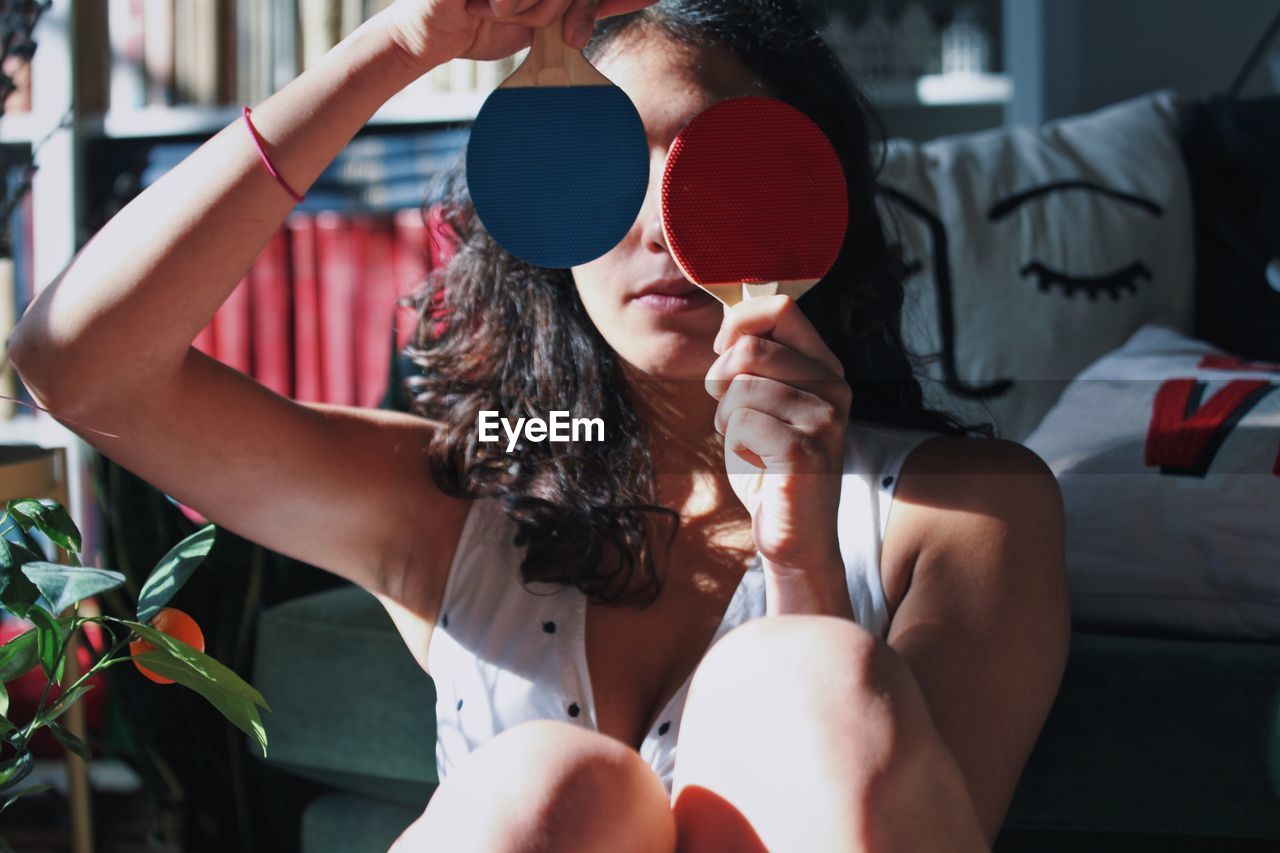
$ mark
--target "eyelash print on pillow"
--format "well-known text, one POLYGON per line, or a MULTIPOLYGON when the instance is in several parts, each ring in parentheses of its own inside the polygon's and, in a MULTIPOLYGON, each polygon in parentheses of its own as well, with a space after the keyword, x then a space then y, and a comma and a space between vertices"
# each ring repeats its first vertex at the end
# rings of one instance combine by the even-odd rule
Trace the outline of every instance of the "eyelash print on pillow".
MULTIPOLYGON (((1046 294, 1055 286, 1061 288, 1064 297, 1073 298, 1078 289, 1091 301, 1096 301, 1099 295, 1106 294, 1117 303, 1125 291, 1136 298, 1138 279, 1152 280, 1152 272, 1140 259, 1112 272, 1095 276, 1075 275, 1051 268, 1038 260, 1031 260, 1018 270, 1024 278, 1036 277, 1039 291, 1046 294)), ((1013 211, 1026 203, 1053 193, 1068 191, 1088 191, 1139 209, 1155 217, 1163 217, 1163 208, 1152 200, 1084 180, 1065 180, 1042 184, 1015 194, 996 203, 987 213, 987 221, 994 223, 1009 216, 1013 211)))
MULTIPOLYGON (((1113 272, 1100 275, 1073 275, 1051 268, 1038 260, 1031 260, 1018 270, 1022 278, 1038 278, 1039 292, 1048 294, 1054 286, 1062 288, 1062 295, 1073 299, 1077 290, 1094 302, 1103 292, 1117 303, 1126 290, 1133 296, 1138 296, 1138 279, 1152 280, 1151 270, 1139 260, 1113 272)), ((1154 201, 1087 181, 1052 181, 1020 192, 995 203, 987 213, 987 222, 997 223, 1028 202, 1058 192, 1085 191, 1138 208, 1153 216, 1165 216, 1165 209, 1154 201)))
POLYGON ((1050 268, 1039 261, 1033 261, 1020 268, 1020 274, 1025 278, 1035 276, 1038 280, 1038 290, 1046 293, 1055 286, 1062 288, 1064 297, 1073 298, 1076 290, 1081 290, 1090 301, 1096 301, 1098 294, 1108 294, 1114 302, 1122 299, 1122 290, 1137 296, 1136 280, 1141 279, 1152 280, 1152 273, 1143 262, 1136 261, 1112 273, 1091 277, 1070 275, 1050 268))

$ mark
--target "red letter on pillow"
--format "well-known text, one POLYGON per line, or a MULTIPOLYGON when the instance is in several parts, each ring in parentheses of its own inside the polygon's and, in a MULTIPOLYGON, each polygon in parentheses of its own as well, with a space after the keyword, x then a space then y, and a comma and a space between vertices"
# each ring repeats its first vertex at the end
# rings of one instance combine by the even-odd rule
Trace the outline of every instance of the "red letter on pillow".
MULTIPOLYGON (((1262 380, 1233 380, 1220 389, 1210 400, 1202 404, 1200 400, 1208 384, 1188 377, 1165 381, 1156 393, 1144 451, 1144 464, 1160 467, 1161 474, 1205 476, 1214 457, 1231 430, 1261 399, 1275 387, 1262 380)), ((1273 473, 1280 475, 1280 458, 1273 473)))

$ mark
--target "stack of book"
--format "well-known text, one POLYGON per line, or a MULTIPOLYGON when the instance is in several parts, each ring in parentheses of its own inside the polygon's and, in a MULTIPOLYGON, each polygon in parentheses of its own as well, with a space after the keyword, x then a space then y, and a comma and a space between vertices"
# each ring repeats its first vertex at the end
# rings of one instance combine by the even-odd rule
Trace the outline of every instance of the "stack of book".
MULTIPOLYGON (((77 21, 81 51, 79 86, 82 114, 184 105, 256 104, 320 61, 325 53, 366 19, 389 5, 392 0, 104 0, 79 5, 77 21)), ((425 82, 431 90, 446 92, 484 92, 492 89, 517 66, 519 55, 487 63, 457 59, 430 71, 425 82)))
POLYGON ((397 305, 399 298, 419 288, 429 270, 447 263, 453 249, 437 207, 426 211, 408 209, 389 214, 295 211, 262 251, 244 278, 193 343, 197 349, 250 376, 280 394, 299 401, 377 407, 385 395, 393 355, 411 340, 418 319, 413 309, 397 305))
MULTIPOLYGON (((462 155, 467 129, 447 128, 423 132, 371 134, 354 139, 307 190, 306 197, 262 251, 249 272, 194 343, 195 347, 295 400, 376 407, 384 396, 393 351, 406 346, 418 320, 409 307, 396 308, 399 298, 416 290, 429 270, 447 262, 454 250, 438 208, 424 207, 433 181, 462 155)), ((146 189, 195 149, 193 143, 153 145, 138 184, 146 189)))
MULTIPOLYGON (((420 286, 428 270, 446 262, 453 252, 438 209, 422 210, 434 180, 461 157, 469 130, 463 128, 443 128, 424 132, 369 134, 354 139, 307 190, 306 197, 260 255, 248 274, 193 345, 282 394, 297 400, 376 407, 385 393, 392 352, 406 346, 418 320, 408 308, 396 309, 397 300, 420 286)), ((154 145, 139 183, 145 189, 194 149, 190 143, 154 145)))

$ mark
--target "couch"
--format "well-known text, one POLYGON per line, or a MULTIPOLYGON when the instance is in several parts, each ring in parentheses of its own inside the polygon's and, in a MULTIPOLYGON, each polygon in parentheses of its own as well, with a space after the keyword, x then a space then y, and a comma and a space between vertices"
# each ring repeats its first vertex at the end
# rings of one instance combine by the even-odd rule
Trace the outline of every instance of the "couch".
MULTIPOLYGON (((1280 306, 1253 302, 1248 318, 1235 317, 1231 293, 1207 266, 1210 256, 1250 235, 1223 235, 1239 197, 1206 210, 1208 193, 1193 164, 1195 134, 1243 115, 1280 115, 1280 98, 1264 104, 1183 103, 1167 92, 1033 131, 1003 130, 920 146, 896 142, 883 173, 883 199, 912 274, 904 323, 913 350, 935 353, 925 394, 932 402, 998 421, 1002 435, 1022 441, 1053 411, 1070 379, 1151 320, 1258 358, 1238 335, 1271 328, 1256 315, 1280 306), (1143 255, 1140 297, 1121 303, 1122 290, 1097 296, 1121 306, 1082 325, 1085 304, 1032 303, 1015 288, 1039 272, 1041 296, 1102 278, 1044 279, 1043 269, 1020 257, 1001 281, 1001 242, 1027 248, 1026 228, 1043 241, 1099 224, 1109 242, 1143 255), (1073 182, 1121 182, 1161 211, 1158 230, 1113 219, 1095 205, 1076 212, 1051 205, 1018 214, 1025 232, 1010 236, 1009 202, 992 203, 979 215, 965 206, 992 187, 1073 182), (1005 305, 988 311, 963 280, 965 268, 978 271, 984 300, 1005 305), (1009 324, 1008 303, 1016 316, 1057 312, 1035 329, 1009 324)), ((1211 627, 1188 632, 1160 606, 1123 612, 1096 608, 1073 588, 1074 631, 1063 684, 1018 786, 996 851, 1258 851, 1280 849, 1280 634, 1214 635, 1211 627)), ((357 587, 346 585, 277 605, 260 616, 253 680, 275 710, 265 717, 273 765, 324 786, 300 816, 304 853, 383 851, 421 812, 434 789, 434 687, 412 659, 378 601, 357 587)), ((1073 239, 1036 250, 1062 267, 1088 263, 1098 252, 1073 239)), ((397 356, 385 406, 405 408, 398 381, 411 366, 397 356)))

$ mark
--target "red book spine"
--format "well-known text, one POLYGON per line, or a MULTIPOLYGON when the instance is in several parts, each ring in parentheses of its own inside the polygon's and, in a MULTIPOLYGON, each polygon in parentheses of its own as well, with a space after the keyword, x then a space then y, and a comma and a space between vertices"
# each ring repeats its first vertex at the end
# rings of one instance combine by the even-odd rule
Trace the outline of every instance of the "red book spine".
POLYGON ((294 212, 288 218, 286 224, 290 232, 294 313, 294 365, 295 399, 301 402, 323 402, 323 374, 317 266, 316 229, 314 217, 308 213, 294 212))
POLYGON ((252 375, 251 331, 251 291, 249 276, 241 280, 216 313, 214 326, 215 348, 218 359, 229 366, 248 375, 252 375))
POLYGON ((353 235, 346 215, 331 211, 322 211, 315 216, 323 394, 323 402, 341 405, 356 405, 356 395, 353 312, 356 283, 353 235))
POLYGON ((357 216, 352 227, 361 234, 362 253, 356 302, 357 401, 361 407, 376 408, 385 394, 389 372, 396 293, 393 262, 393 227, 389 217, 357 216))
POLYGON ((287 231, 282 228, 272 236, 256 260, 250 272, 252 299, 254 377, 263 384, 280 395, 289 397, 293 395, 293 379, 289 253, 287 231))
MULTIPOLYGON (((424 281, 427 271, 427 229, 420 209, 405 209, 396 212, 394 218, 395 240, 393 260, 397 299, 414 293, 424 281)), ((395 321, 396 347, 398 351, 402 350, 414 339, 417 321, 417 312, 411 307, 396 308, 395 321)))

